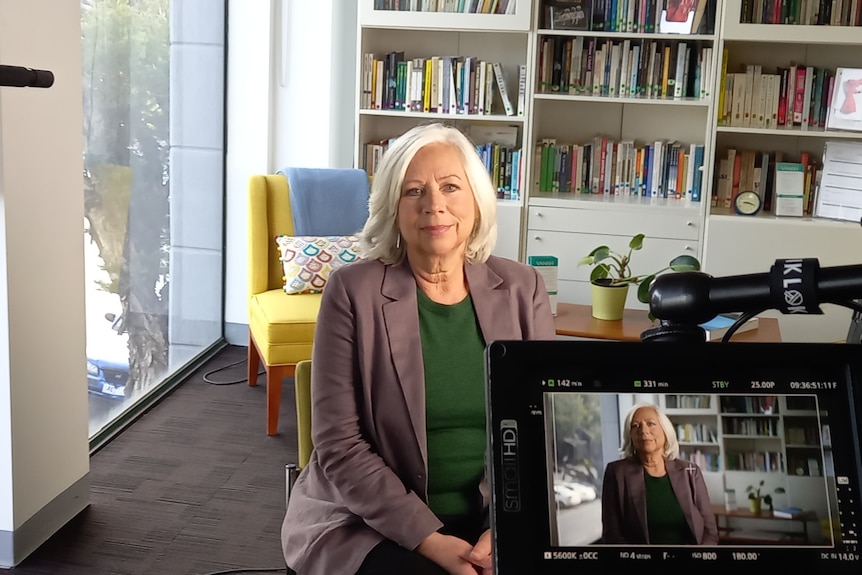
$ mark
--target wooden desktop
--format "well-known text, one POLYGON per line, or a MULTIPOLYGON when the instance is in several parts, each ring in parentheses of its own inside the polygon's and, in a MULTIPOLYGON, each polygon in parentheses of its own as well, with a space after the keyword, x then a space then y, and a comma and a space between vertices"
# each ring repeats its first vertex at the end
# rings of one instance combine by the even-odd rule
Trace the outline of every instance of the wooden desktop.
POLYGON ((718 523, 719 537, 719 544, 763 544, 790 543, 809 544, 808 522, 818 521, 817 514, 813 511, 805 511, 795 515, 791 518, 777 517, 769 510, 763 510, 757 513, 752 513, 748 508, 741 508, 726 510, 725 505, 712 505, 718 523), (742 529, 740 525, 735 526, 730 523, 733 518, 747 520, 781 521, 785 523, 770 525, 769 530, 757 531, 749 531, 742 529), (793 526, 802 527, 795 530, 793 526))
MULTIPOLYGON (((558 303, 555 324, 557 335, 582 338, 624 341, 639 341, 642 332, 653 326, 646 310, 626 309, 622 320, 609 321, 592 318, 590 305, 558 303)), ((777 319, 760 317, 757 329, 735 334, 730 341, 737 342, 781 342, 779 323, 777 319)))

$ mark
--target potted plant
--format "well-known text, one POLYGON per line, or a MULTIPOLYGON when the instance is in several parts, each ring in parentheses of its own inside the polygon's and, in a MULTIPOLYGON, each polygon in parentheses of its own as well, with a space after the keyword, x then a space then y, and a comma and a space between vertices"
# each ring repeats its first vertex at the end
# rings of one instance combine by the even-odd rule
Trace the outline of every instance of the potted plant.
MULTIPOLYGON (((759 514, 762 508, 762 503, 765 503, 770 512, 773 508, 773 499, 771 494, 762 494, 761 492, 764 485, 764 480, 760 480, 756 485, 750 485, 746 487, 746 492, 748 493, 749 505, 749 510, 754 514, 759 514)), ((781 494, 785 493, 785 489, 780 486, 775 488, 774 492, 777 494, 781 494)))
MULTIPOLYGON (((617 320, 622 318, 629 286, 637 285, 637 297, 640 302, 649 304, 649 288, 654 278, 665 271, 700 271, 700 263, 694 256, 682 255, 673 258, 667 266, 653 273, 641 275, 633 274, 630 266, 633 253, 642 249, 645 234, 637 234, 630 239, 628 252, 624 254, 615 251, 605 245, 598 246, 579 261, 578 266, 587 265, 594 266, 590 276, 592 286, 593 316, 598 319, 617 320)), ((654 318, 650 313, 650 319, 654 318)))

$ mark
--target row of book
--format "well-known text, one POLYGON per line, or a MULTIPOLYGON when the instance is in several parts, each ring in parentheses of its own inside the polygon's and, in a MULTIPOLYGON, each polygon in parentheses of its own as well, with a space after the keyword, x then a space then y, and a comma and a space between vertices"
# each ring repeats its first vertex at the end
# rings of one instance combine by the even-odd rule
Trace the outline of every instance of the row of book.
POLYGON ((712 396, 708 395, 667 395, 665 398, 665 407, 668 409, 710 409, 711 406, 712 396))
POLYGON ((763 212, 773 212, 777 215, 796 215, 800 216, 813 215, 822 167, 821 161, 808 152, 801 152, 798 158, 792 158, 780 151, 739 150, 735 148, 728 148, 719 155, 716 173, 716 183, 711 201, 713 207, 731 208, 738 193, 745 190, 753 190, 761 197, 763 212), (777 205, 775 191, 779 186, 782 190, 782 205, 777 205))
POLYGON ((526 66, 518 65, 518 92, 510 97, 503 67, 499 62, 490 62, 467 56, 433 56, 429 58, 405 59, 404 51, 394 51, 378 59, 373 53, 364 53, 362 63, 362 91, 360 105, 363 109, 470 115, 504 114, 509 116, 523 115, 526 103, 526 66))
POLYGON ((778 432, 777 419, 771 418, 745 418, 734 417, 730 418, 724 417, 722 421, 723 434, 728 435, 738 435, 768 437, 778 437, 778 432))
POLYGON ((727 73, 723 71, 721 76, 718 109, 718 124, 726 126, 765 128, 795 128, 803 130, 822 130, 832 126, 829 117, 833 102, 836 83, 836 72, 826 68, 791 64, 785 67, 778 67, 774 73, 766 72, 760 64, 744 65, 744 72, 727 73))
POLYGON ((644 39, 615 41, 588 37, 550 37, 543 37, 539 45, 538 91, 593 96, 604 96, 625 98, 678 99, 706 99, 712 92, 712 47, 698 42, 648 40, 644 39))
POLYGON ((496 190, 498 199, 517 200, 521 198, 524 185, 523 156, 521 149, 517 149, 507 146, 494 143, 488 143, 476 147, 477 151, 490 175, 496 190))
POLYGON ((548 29, 586 30, 631 33, 661 33, 712 34, 715 28, 716 0, 546 0, 543 4, 543 26, 548 29))
POLYGON ((679 458, 683 460, 689 461, 699 466, 702 470, 714 472, 720 471, 720 456, 716 453, 710 453, 699 450, 692 451, 683 449, 679 453, 679 458))
MULTIPOLYGON (((399 11, 442 12, 480 14, 514 14, 516 6, 518 0, 375 0, 374 10, 399 11)), ((525 2, 530 0, 520 0, 525 2)))
POLYGON ((773 414, 778 414, 779 410, 778 404, 776 396, 720 396, 720 408, 722 413, 730 413, 773 414))
POLYGON ((592 141, 582 144, 558 144, 554 138, 539 139, 536 143, 533 170, 534 186, 539 192, 617 195, 622 196, 640 196, 700 201, 702 193, 702 171, 704 163, 704 146, 699 144, 684 144, 674 141, 660 140, 644 145, 632 140, 617 141, 604 136, 596 136, 592 141))
POLYGON ((717 435, 715 427, 701 423, 694 423, 688 422, 674 425, 678 441, 685 443, 717 443, 717 435))
MULTIPOLYGON (((496 190, 498 199, 517 200, 521 198, 525 184, 523 167, 524 161, 522 150, 511 146, 494 143, 486 143, 476 146, 476 151, 488 171, 496 190)), ((377 172, 382 157, 386 151, 394 142, 396 137, 363 144, 362 167, 368 175, 373 177, 377 172)))
POLYGON ((844 26, 862 26, 862 0, 742 0, 740 12, 740 22, 760 24, 790 24, 844 26))
POLYGON ((725 469, 731 471, 755 471, 785 473, 785 467, 784 457, 781 452, 765 451, 754 451, 752 452, 730 452, 725 455, 725 469))

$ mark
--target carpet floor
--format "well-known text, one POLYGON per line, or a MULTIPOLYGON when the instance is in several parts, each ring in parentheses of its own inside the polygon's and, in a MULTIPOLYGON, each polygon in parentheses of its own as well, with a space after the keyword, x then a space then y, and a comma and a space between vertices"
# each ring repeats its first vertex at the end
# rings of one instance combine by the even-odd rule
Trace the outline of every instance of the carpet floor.
POLYGON ((250 573, 260 569, 285 571, 279 539, 285 504, 284 465, 297 459, 293 379, 284 381, 278 436, 265 435, 265 380, 261 375, 255 388, 244 382, 218 385, 206 382, 229 382, 245 378, 245 347, 228 346, 95 454, 90 459, 91 505, 11 571, 9 575, 206 575, 219 572, 250 573))

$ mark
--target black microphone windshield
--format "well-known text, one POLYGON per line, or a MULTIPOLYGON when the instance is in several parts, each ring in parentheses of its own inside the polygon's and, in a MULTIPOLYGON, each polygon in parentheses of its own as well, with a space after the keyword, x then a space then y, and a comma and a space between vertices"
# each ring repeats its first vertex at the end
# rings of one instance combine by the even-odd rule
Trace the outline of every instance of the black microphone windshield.
POLYGON ((31 69, 23 67, 17 66, 0 65, 0 86, 48 88, 52 86, 54 82, 54 76, 52 72, 45 70, 31 69))

